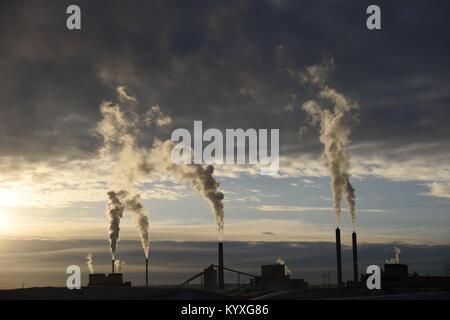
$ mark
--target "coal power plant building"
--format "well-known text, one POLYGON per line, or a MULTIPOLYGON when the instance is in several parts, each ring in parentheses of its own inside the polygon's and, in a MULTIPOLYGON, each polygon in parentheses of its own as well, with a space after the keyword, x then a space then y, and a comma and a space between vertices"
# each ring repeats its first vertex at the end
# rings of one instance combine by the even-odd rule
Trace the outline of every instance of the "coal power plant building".
POLYGON ((88 286, 91 287, 101 286, 106 287, 131 287, 131 282, 129 281, 124 282, 122 273, 114 273, 108 274, 96 273, 94 274, 90 274, 89 277, 89 281, 88 286))
MULTIPOLYGON (((450 277, 446 276, 422 276, 416 273, 410 274, 408 270, 408 265, 397 263, 386 263, 381 271, 381 286, 383 289, 402 288, 435 288, 450 289, 450 277)), ((370 274, 366 274, 362 276, 362 284, 365 284, 370 274)))
POLYGON ((255 282, 256 287, 259 287, 266 290, 281 290, 308 289, 308 283, 303 279, 291 279, 289 275, 286 274, 286 269, 285 265, 279 264, 272 265, 265 265, 261 266, 261 277, 256 277, 255 282))
POLYGON ((382 279, 385 281, 399 281, 406 280, 408 277, 408 265, 404 264, 385 264, 384 266, 384 270, 381 274, 382 279))

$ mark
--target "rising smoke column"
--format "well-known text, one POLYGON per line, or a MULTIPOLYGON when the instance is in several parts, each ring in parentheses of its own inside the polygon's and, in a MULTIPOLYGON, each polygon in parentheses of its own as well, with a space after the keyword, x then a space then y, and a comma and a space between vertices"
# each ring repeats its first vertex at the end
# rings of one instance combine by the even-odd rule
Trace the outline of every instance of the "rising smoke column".
POLYGON ((108 179, 108 186, 110 190, 121 190, 131 188, 137 180, 139 172, 139 151, 136 145, 136 136, 139 131, 136 127, 136 116, 129 107, 127 113, 120 105, 107 101, 103 101, 100 106, 100 112, 102 116, 102 120, 97 124, 97 132, 103 139, 103 145, 99 151, 100 155, 105 162, 112 162, 115 164, 108 179))
POLYGON ((169 115, 162 112, 160 106, 156 105, 155 106, 151 106, 149 110, 145 113, 144 118, 144 122, 147 127, 150 127, 154 125, 159 128, 164 128, 169 129, 172 125, 172 119, 169 115))
POLYGON ((108 186, 112 190, 107 193, 109 200, 107 207, 107 214, 109 225, 109 235, 111 255, 114 260, 119 239, 120 227, 120 222, 123 216, 124 206, 114 190, 116 185, 132 180, 135 176, 130 170, 126 170, 128 165, 127 158, 132 158, 128 155, 134 146, 132 136, 128 135, 129 125, 126 117, 119 105, 115 105, 111 102, 103 101, 100 106, 100 112, 103 117, 97 126, 97 131, 103 138, 104 145, 100 150, 100 154, 103 160, 108 161, 114 161, 115 165, 108 182, 108 186))
POLYGON ((126 263, 125 262, 125 261, 117 259, 117 260, 114 261, 115 269, 117 273, 121 273, 124 268, 126 263))
POLYGON ((223 240, 224 218, 224 207, 223 203, 224 195, 219 189, 220 185, 213 175, 214 171, 214 166, 210 165, 204 166, 197 164, 175 164, 172 162, 171 155, 176 143, 169 140, 165 141, 156 140, 153 147, 143 161, 141 168, 144 172, 156 171, 161 172, 168 172, 176 178, 182 181, 191 181, 195 189, 207 200, 211 207, 215 216, 216 223, 218 227, 219 240, 223 240))
MULTIPOLYGON (((113 176, 114 186, 113 190, 129 190, 141 172, 150 173, 168 173, 180 180, 187 180, 191 181, 195 189, 208 201, 214 212, 219 232, 219 239, 223 238, 224 216, 224 208, 223 204, 224 194, 219 190, 219 184, 213 176, 214 169, 212 165, 204 166, 195 164, 189 165, 176 165, 172 162, 171 153, 175 144, 169 140, 163 143, 157 139, 152 150, 145 150, 137 147, 136 138, 139 132, 139 126, 142 121, 148 126, 166 127, 171 125, 172 121, 169 115, 162 112, 159 106, 153 106, 148 110, 143 119, 130 109, 131 116, 127 118, 126 113, 122 111, 120 105, 115 105, 110 102, 102 102, 101 109, 103 119, 97 127, 97 131, 104 137, 104 147, 100 150, 102 155, 118 155, 118 159, 113 176)), ((138 205, 132 201, 127 204, 130 199, 124 200, 124 196, 119 198, 125 205, 136 210, 129 209, 137 214, 138 228, 146 255, 148 255, 148 219, 143 215, 142 204, 138 205)), ((127 96, 123 86, 118 90, 119 98, 122 102, 131 100, 127 96)), ((133 102, 138 101, 134 98, 133 102)))
POLYGON ((100 106, 100 111, 103 117, 97 127, 97 131, 103 138, 104 142, 103 146, 100 150, 100 154, 104 160, 108 160, 116 163, 109 178, 108 185, 111 191, 108 194, 110 201, 108 208, 110 227, 110 231, 111 251, 114 260, 115 257, 115 249, 119 238, 120 222, 125 208, 135 213, 137 226, 146 257, 148 257, 149 243, 148 228, 149 222, 139 198, 139 193, 130 198, 128 190, 134 186, 140 173, 139 167, 141 151, 137 146, 136 142, 139 131, 139 118, 134 109, 137 99, 127 94, 125 87, 117 87, 118 99, 125 104, 126 108, 108 101, 104 101, 100 106), (117 192, 112 190, 122 190, 117 192))
POLYGON ((341 202, 344 195, 347 205, 350 219, 354 228, 355 226, 355 191, 350 182, 349 165, 350 160, 348 152, 349 137, 351 133, 350 122, 356 119, 355 114, 351 113, 358 109, 358 105, 334 89, 329 87, 325 83, 328 70, 334 66, 332 61, 322 65, 316 65, 307 68, 305 72, 298 75, 301 81, 309 83, 319 87, 319 98, 333 104, 334 108, 330 110, 323 107, 315 100, 309 100, 303 104, 303 109, 309 116, 312 125, 320 123, 320 140, 324 146, 323 158, 331 177, 331 186, 333 194, 333 203, 336 214, 336 221, 339 225, 341 210, 341 202))
POLYGON ((285 269, 285 275, 291 274, 291 272, 287 266, 286 262, 280 257, 279 257, 276 262, 279 265, 283 265, 285 269))
POLYGON ((109 235, 111 255, 114 260, 117 246, 117 242, 119 241, 120 226, 120 222, 122 218, 125 207, 121 202, 117 195, 113 190, 108 193, 109 200, 107 214, 109 222, 109 235))
POLYGON ((94 268, 93 257, 91 253, 89 253, 86 257, 86 261, 90 274, 93 274, 94 272, 94 268))
POLYGON ((141 242, 146 258, 148 258, 149 248, 149 223, 148 216, 145 214, 143 205, 142 205, 139 194, 131 195, 125 191, 121 191, 120 196, 125 205, 126 210, 128 210, 134 213, 138 231, 141 241, 141 242))
POLYGON ((386 261, 387 264, 400 264, 400 257, 401 249, 397 247, 394 247, 395 257, 387 260, 386 261))
POLYGON ((214 167, 211 165, 206 166, 205 168, 200 165, 194 165, 195 170, 195 174, 191 177, 194 187, 207 199, 211 206, 214 212, 219 234, 219 240, 223 240, 224 216, 224 207, 223 202, 224 196, 223 192, 219 191, 218 189, 220 185, 216 180, 213 175, 214 171, 214 167))
POLYGON ((349 180, 349 178, 347 178, 346 185, 345 193, 347 206, 348 207, 349 217, 350 217, 353 228, 355 228, 356 224, 355 203, 355 198, 356 198, 355 194, 355 190, 351 184, 349 180))
POLYGON ((125 86, 120 86, 116 88, 117 95, 120 102, 121 101, 123 103, 136 103, 137 101, 137 99, 135 97, 131 96, 127 93, 126 88, 125 86))

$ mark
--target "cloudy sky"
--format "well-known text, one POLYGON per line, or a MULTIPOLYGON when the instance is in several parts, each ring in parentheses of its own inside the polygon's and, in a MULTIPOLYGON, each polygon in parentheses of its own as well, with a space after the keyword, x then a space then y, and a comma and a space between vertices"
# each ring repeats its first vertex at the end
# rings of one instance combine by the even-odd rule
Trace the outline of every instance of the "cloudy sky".
MULTIPOLYGON (((450 85, 449 4, 441 1, 378 1, 382 11, 382 31, 369 31, 365 26, 367 1, 321 1, 305 2, 282 0, 243 1, 206 1, 77 1, 82 13, 82 31, 69 31, 66 27, 68 1, 5 1, 0 4, 0 193, 0 239, 107 239, 105 210, 114 162, 100 156, 103 140, 96 129, 102 118, 99 105, 104 101, 121 104, 125 93, 130 97, 136 114, 143 115, 155 105, 171 119, 171 128, 147 128, 138 133, 139 146, 148 149, 156 138, 166 140, 174 128, 193 128, 193 120, 202 120, 204 128, 280 129, 280 174, 276 177, 261 176, 256 168, 230 165, 217 166, 215 175, 225 195, 225 241, 332 241, 335 224, 329 175, 322 158, 323 146, 319 139, 319 128, 310 126, 302 104, 318 96, 314 88, 296 78, 309 66, 331 61, 335 66, 327 71, 326 83, 359 106, 359 121, 352 122, 349 148, 351 181, 356 191, 356 226, 363 243, 450 244, 450 85)), ((150 240, 203 241, 216 239, 216 228, 209 204, 188 183, 165 177, 140 174, 132 188, 141 195, 150 219, 150 240)), ((138 240, 132 218, 126 213, 122 223, 121 240, 138 240)), ((341 220, 344 233, 349 234, 352 228, 344 210, 341 220)))

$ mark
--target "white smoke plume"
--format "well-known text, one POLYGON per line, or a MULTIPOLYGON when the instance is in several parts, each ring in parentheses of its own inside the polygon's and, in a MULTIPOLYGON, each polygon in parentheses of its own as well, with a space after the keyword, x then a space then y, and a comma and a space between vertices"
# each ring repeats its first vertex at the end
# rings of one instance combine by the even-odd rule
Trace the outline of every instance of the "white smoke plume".
POLYGON ((114 261, 115 269, 115 270, 117 273, 121 273, 123 270, 126 264, 125 261, 117 259, 117 260, 114 261))
POLYGON ((135 137, 138 131, 136 127, 135 119, 129 119, 134 118, 134 114, 129 115, 118 105, 108 101, 103 101, 100 106, 100 111, 103 119, 97 124, 97 132, 103 139, 103 145, 99 151, 101 156, 104 161, 111 161, 115 163, 114 171, 109 178, 108 185, 110 190, 118 190, 131 188, 137 179, 139 171, 139 152, 136 146, 135 137))
MULTIPOLYGON (((142 172, 163 174, 167 173, 182 181, 191 181, 195 189, 207 199, 214 212, 219 232, 219 239, 223 238, 224 213, 223 199, 224 195, 219 189, 219 184, 213 176, 214 167, 210 165, 205 167, 201 165, 177 165, 172 162, 171 153, 175 145, 170 139, 164 143, 156 139, 153 148, 146 150, 137 146, 137 137, 142 120, 146 125, 169 126, 172 122, 171 117, 163 113, 159 106, 153 106, 143 120, 130 108, 124 112, 119 105, 115 105, 110 102, 103 102, 101 106, 102 120, 97 127, 97 131, 104 137, 104 146, 101 150, 101 155, 112 157, 116 156, 117 164, 115 171, 113 183, 108 184, 114 186, 109 190, 129 190, 135 183, 138 177, 142 172)), ((119 197, 129 209, 137 214, 138 228, 146 255, 148 254, 148 218, 144 217, 143 209, 131 200, 119 197)))
POLYGON ((292 71, 290 71, 292 77, 297 77, 300 82, 305 83, 309 83, 317 86, 324 87, 329 74, 335 67, 333 58, 328 60, 325 60, 320 64, 313 65, 306 67, 306 70, 295 73, 292 71))
POLYGON ((287 266, 286 262, 281 258, 279 257, 276 262, 279 265, 283 265, 285 268, 285 275, 287 275, 291 274, 291 272, 287 266))
POLYGON ((395 257, 387 260, 386 261, 387 264, 400 264, 400 257, 401 249, 397 247, 394 247, 395 257))
MULTIPOLYGON (((108 185, 111 190, 122 190, 120 191, 110 191, 108 194, 110 201, 108 208, 110 227, 111 252, 114 259, 120 228, 120 220, 125 209, 136 213, 136 221, 139 234, 146 258, 148 257, 149 245, 148 227, 149 227, 148 217, 145 213, 138 194, 131 196, 127 190, 133 188, 139 176, 140 159, 141 151, 137 146, 136 139, 139 132, 139 118, 132 108, 124 108, 111 102, 103 101, 100 107, 100 111, 103 117, 97 127, 97 132, 103 137, 104 143, 100 153, 104 160, 111 160, 115 162, 114 172, 109 178, 108 185)), ((117 87, 118 99, 123 102, 137 102, 136 98, 129 96, 126 92, 124 87, 117 87)))
POLYGON ((126 91, 126 90, 125 86, 120 86, 116 88, 116 90, 118 97, 119 101, 120 101, 123 103, 131 102, 133 103, 137 102, 137 99, 134 97, 129 95, 126 91))
POLYGON ((223 240, 224 216, 224 207, 223 203, 224 195, 219 189, 220 184, 216 180, 213 175, 214 169, 213 165, 204 166, 197 164, 181 164, 177 165, 172 162, 171 155, 175 145, 172 141, 168 140, 164 142, 156 139, 154 146, 148 154, 142 166, 142 171, 149 172, 155 170, 161 172, 168 172, 178 179, 184 181, 191 181, 195 189, 209 202, 214 213, 219 235, 219 240, 223 240))
POLYGON ((359 109, 358 105, 334 89, 326 85, 326 80, 328 72, 334 65, 332 60, 321 65, 312 66, 307 68, 305 72, 298 74, 298 79, 302 82, 306 82, 319 87, 319 98, 333 104, 333 110, 326 109, 315 100, 309 100, 303 104, 303 109, 309 116, 311 125, 320 124, 320 140, 324 146, 324 150, 323 157, 331 177, 331 186, 333 194, 333 202, 336 215, 336 221, 339 225, 341 210, 341 201, 344 195, 346 201, 350 219, 355 229, 355 191, 349 180, 350 176, 349 169, 350 158, 348 153, 349 137, 351 133, 350 123, 356 120, 356 113, 353 112, 359 109))
POLYGON ((107 214, 109 222, 109 232, 110 248, 112 259, 115 259, 115 256, 117 247, 117 243, 119 240, 120 226, 120 222, 122 218, 125 207, 121 202, 117 195, 113 190, 108 193, 109 200, 107 214))
MULTIPOLYGON (((123 186, 123 183, 132 181, 135 177, 134 170, 128 170, 128 165, 133 162, 128 162, 127 159, 133 158, 130 154, 134 147, 134 141, 132 137, 128 132, 130 126, 126 116, 119 106, 109 102, 105 101, 100 104, 100 112, 103 117, 97 126, 97 131, 103 138, 103 146, 100 150, 100 154, 103 160, 112 160, 116 162, 113 174, 109 177, 108 185, 110 189, 114 190, 116 186, 123 186)), ((115 258, 117 243, 119 240, 120 226, 120 222, 123 216, 124 207, 117 195, 115 191, 108 192, 109 201, 107 207, 107 213, 109 224, 109 233, 110 247, 112 258, 115 258)))
POLYGON ((167 128, 171 127, 172 123, 172 118, 168 115, 162 112, 160 106, 156 105, 155 106, 151 106, 149 110, 146 113, 144 117, 144 121, 147 127, 154 125, 161 128, 167 128))
POLYGON ((223 240, 224 216, 224 207, 223 202, 224 196, 223 192, 219 191, 218 189, 220 185, 213 176, 214 171, 214 167, 211 165, 206 166, 205 168, 199 165, 193 165, 194 170, 190 172, 187 172, 187 178, 191 179, 194 186, 209 202, 211 206, 214 211, 216 222, 218 226, 219 236, 219 240, 223 240))
POLYGON ((86 261, 90 274, 93 274, 94 272, 94 268, 93 257, 91 253, 89 253, 86 257, 86 261))
POLYGON ((149 248, 149 223, 148 216, 145 214, 144 207, 141 202, 139 194, 130 195, 127 191, 120 191, 119 196, 121 200, 124 204, 126 210, 134 213, 138 231, 141 241, 145 256, 148 258, 149 248))

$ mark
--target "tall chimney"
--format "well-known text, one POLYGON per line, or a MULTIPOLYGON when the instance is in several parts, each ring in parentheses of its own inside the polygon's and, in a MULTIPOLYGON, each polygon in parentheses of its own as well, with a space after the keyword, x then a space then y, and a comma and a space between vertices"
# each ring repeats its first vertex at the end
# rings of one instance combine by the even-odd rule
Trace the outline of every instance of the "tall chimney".
POLYGON ((115 259, 112 259, 112 273, 115 273, 115 259))
POLYGON ((337 267, 337 286, 340 290, 342 287, 342 270, 341 251, 341 245, 340 230, 337 226, 336 231, 336 247, 337 267))
POLYGON ((219 285, 219 289, 223 289, 225 288, 224 281, 224 273, 223 250, 223 242, 219 242, 218 245, 219 254, 218 259, 219 257, 218 266, 218 275, 219 285))
POLYGON ((146 287, 148 287, 148 258, 146 258, 146 280, 145 278, 146 282, 146 287))
POLYGON ((357 282, 358 282, 358 264, 357 245, 357 236, 355 230, 352 234, 352 238, 353 256, 353 265, 354 281, 357 282))

